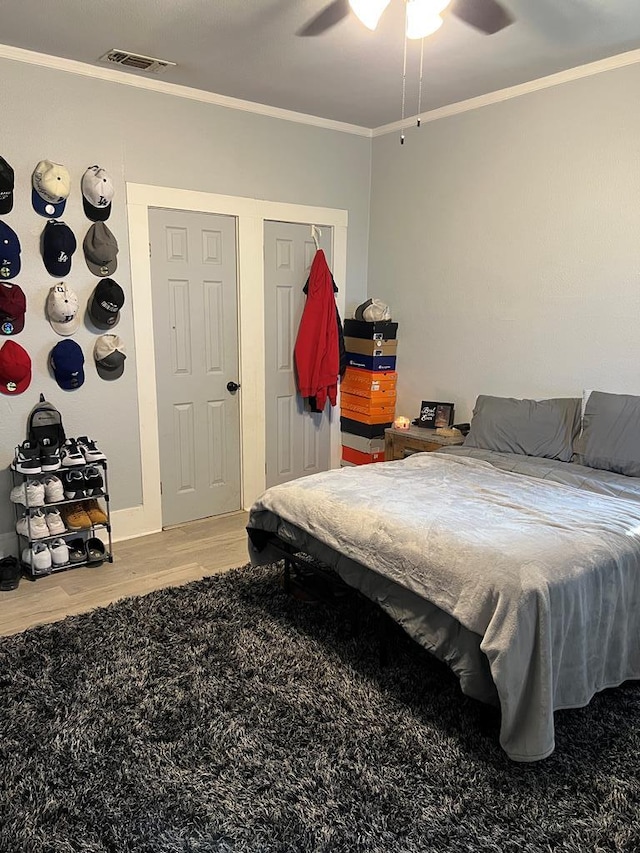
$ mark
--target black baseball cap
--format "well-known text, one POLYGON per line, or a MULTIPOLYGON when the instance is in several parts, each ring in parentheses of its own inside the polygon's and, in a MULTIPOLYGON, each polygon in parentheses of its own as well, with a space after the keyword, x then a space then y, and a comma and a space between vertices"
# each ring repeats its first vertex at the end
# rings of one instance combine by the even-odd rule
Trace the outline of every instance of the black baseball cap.
POLYGON ((88 306, 89 314, 94 324, 99 328, 110 329, 118 323, 120 316, 120 312, 125 300, 124 292, 118 283, 110 278, 103 278, 97 285, 88 306))
POLYGON ((50 275, 60 278, 67 277, 71 269, 72 256, 77 247, 76 239, 72 231, 64 222, 57 220, 49 220, 45 226, 42 235, 42 253, 44 264, 50 275))
POLYGON ((12 210, 13 206, 14 176, 14 170, 4 158, 0 157, 0 215, 7 214, 12 210))

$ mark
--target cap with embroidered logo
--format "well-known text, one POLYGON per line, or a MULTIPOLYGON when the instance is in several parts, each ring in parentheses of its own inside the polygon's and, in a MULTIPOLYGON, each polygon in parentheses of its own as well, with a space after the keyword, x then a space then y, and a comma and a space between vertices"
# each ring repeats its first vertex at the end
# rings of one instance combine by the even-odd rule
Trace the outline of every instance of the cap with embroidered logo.
POLYGON ((42 160, 37 164, 32 175, 32 204, 35 211, 46 218, 58 218, 63 214, 71 186, 70 176, 66 167, 48 160, 42 160))
POLYGON ((89 314, 94 324, 99 328, 109 329, 116 325, 120 317, 120 312, 125 300, 124 292, 118 283, 108 277, 100 281, 97 285, 88 307, 89 314))
POLYGON ((7 336, 20 333, 24 327, 26 308, 26 296, 20 287, 16 284, 0 283, 0 334, 7 336))
POLYGON ((86 170, 81 180, 81 186, 85 215, 94 222, 107 220, 111 212, 111 205, 114 194, 114 188, 112 180, 104 168, 94 164, 86 170))
POLYGON ((7 280, 13 278, 20 272, 21 266, 21 261, 20 257, 21 247, 19 239, 16 233, 5 223, 0 220, 0 280, 7 280))
POLYGON ((96 341, 94 348, 94 357, 98 374, 103 380, 113 380, 121 377, 124 371, 126 356, 126 348, 120 337, 114 334, 106 334, 100 336, 96 341))
POLYGON ((88 268, 95 276, 110 276, 115 272, 117 265, 118 244, 115 237, 104 222, 99 221, 93 224, 89 229, 83 241, 83 250, 88 268))
POLYGON ((84 357, 80 346, 74 341, 69 338, 56 344, 51 351, 49 361, 56 381, 63 390, 73 390, 79 388, 84 382, 84 357))
POLYGON ((0 156, 0 215, 7 214, 12 210, 13 206, 14 178, 14 170, 4 158, 0 156))
POLYGON ((71 270, 72 256, 77 247, 75 236, 69 227, 63 222, 51 219, 46 225, 42 234, 42 253, 44 264, 50 275, 60 278, 67 276, 71 270))
POLYGON ((64 281, 52 287, 47 298, 46 306, 47 316, 54 331, 58 334, 65 337, 72 335, 79 327, 81 320, 79 312, 79 302, 76 293, 67 286, 64 281))
POLYGON ((7 395, 15 395, 24 392, 29 386, 32 375, 31 360, 27 352, 17 343, 9 339, 3 345, 0 349, 0 392, 7 395))

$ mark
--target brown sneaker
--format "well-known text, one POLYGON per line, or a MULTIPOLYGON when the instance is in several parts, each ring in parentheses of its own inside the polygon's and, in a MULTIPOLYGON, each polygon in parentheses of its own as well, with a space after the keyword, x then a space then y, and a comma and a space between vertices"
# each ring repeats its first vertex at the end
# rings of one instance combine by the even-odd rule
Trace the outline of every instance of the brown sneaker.
POLYGON ((106 513, 101 508, 97 499, 90 499, 82 502, 82 506, 93 524, 107 524, 108 520, 106 513))
POLYGON ((75 530, 90 529, 92 525, 91 519, 80 503, 74 503, 63 508, 63 518, 67 528, 72 531, 75 530))

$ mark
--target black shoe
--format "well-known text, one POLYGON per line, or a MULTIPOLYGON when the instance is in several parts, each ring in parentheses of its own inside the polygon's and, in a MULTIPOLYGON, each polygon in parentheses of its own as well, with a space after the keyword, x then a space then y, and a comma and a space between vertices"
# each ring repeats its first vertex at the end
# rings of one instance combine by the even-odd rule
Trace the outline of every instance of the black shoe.
POLYGON ((86 561, 87 557, 85 542, 81 537, 67 542, 69 549, 69 561, 71 564, 75 564, 86 561))
POLYGON ((43 472, 49 472, 58 470, 61 466, 60 451, 58 443, 49 438, 43 438, 40 442, 39 446, 40 460, 41 468, 43 472))
POLYGON ((93 537, 86 540, 87 565, 99 565, 103 563, 105 558, 105 551, 106 551, 104 543, 98 537, 93 537))
POLYGON ((65 500, 79 500, 86 497, 86 487, 84 473, 83 471, 70 469, 72 470, 67 470, 61 471, 59 476, 63 484, 65 500))
POLYGON ((103 494, 103 489, 104 483, 100 468, 95 465, 90 465, 85 468, 84 473, 84 479, 85 483, 84 488, 87 497, 100 496, 103 494))
POLYGON ((0 591, 10 591, 14 590, 18 587, 21 573, 21 568, 17 559, 13 556, 9 556, 0 560, 0 591))
POLYGON ((32 474, 41 473, 40 452, 39 446, 35 443, 27 440, 22 443, 16 450, 16 455, 10 467, 14 470, 26 474, 32 474))

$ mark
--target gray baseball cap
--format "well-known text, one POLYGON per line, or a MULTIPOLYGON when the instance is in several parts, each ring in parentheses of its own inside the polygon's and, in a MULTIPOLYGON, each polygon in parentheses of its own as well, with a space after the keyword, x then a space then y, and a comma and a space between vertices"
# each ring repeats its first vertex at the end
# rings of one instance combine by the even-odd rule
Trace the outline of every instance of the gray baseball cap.
POLYGON ((95 223, 89 228, 83 242, 83 250, 88 268, 95 275, 101 277, 112 275, 117 268, 117 260, 118 246, 116 238, 104 222, 100 221, 95 223))

